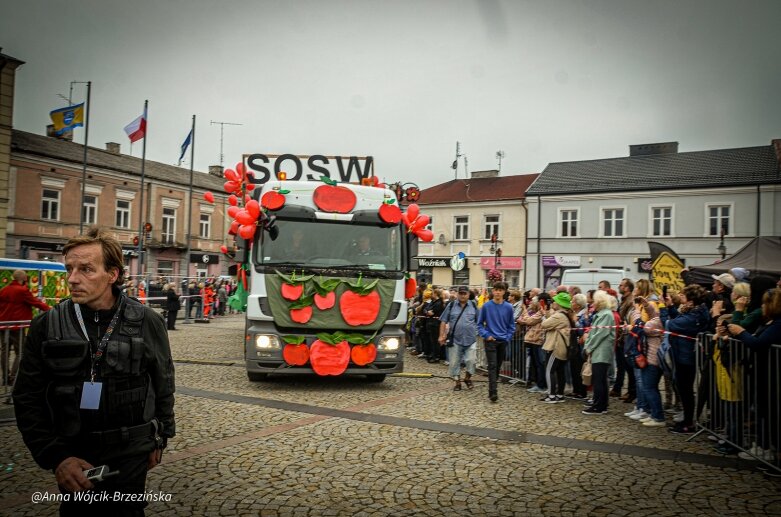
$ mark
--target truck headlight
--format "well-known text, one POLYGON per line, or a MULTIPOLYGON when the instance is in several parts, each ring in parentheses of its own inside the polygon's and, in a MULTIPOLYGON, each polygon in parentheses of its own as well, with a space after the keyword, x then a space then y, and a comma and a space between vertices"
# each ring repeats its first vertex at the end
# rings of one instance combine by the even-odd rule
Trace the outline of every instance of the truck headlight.
POLYGON ((280 343, 278 337, 274 335, 259 334, 255 336, 255 346, 257 350, 280 349, 280 343))
POLYGON ((387 336, 385 337, 381 337, 378 342, 377 345, 378 350, 389 351, 395 351, 399 349, 400 343, 400 339, 397 337, 387 336))

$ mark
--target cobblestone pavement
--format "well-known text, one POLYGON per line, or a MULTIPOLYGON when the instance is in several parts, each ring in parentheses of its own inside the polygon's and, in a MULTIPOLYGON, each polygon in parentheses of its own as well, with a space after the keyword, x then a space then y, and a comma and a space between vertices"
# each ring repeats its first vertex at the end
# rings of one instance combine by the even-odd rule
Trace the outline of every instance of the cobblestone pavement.
MULTIPOLYGON (((781 515, 781 484, 739 462, 715 454, 703 436, 689 442, 662 429, 642 427, 620 415, 629 405, 615 403, 608 416, 584 417, 576 400, 547 406, 519 386, 500 385, 498 404, 488 402, 486 382, 478 382, 474 390, 454 392, 443 365, 431 365, 408 355, 404 372, 432 374, 428 377, 389 377, 379 385, 356 378, 279 378, 263 383, 248 382, 242 363, 243 319, 233 315, 205 324, 180 325, 170 336, 177 374, 177 436, 170 443, 162 465, 150 472, 146 489, 170 495, 170 501, 152 502, 146 513, 153 515, 535 515, 781 515)), ((57 503, 31 504, 33 491, 56 493, 52 475, 35 466, 15 427, 1 418, 8 415, 7 408, 0 413, 0 515, 57 515, 57 503)))

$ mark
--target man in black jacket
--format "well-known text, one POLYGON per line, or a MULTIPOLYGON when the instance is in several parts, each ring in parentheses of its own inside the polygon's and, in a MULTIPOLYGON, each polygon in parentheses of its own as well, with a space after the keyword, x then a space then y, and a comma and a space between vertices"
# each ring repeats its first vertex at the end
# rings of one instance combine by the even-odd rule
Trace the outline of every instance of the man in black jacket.
POLYGON ((43 468, 53 470, 60 491, 64 494, 60 515, 143 515, 144 501, 114 502, 116 493, 144 495, 147 471, 159 464, 168 438, 174 436, 174 374, 169 345, 162 318, 151 309, 123 295, 118 287, 122 285, 123 267, 121 246, 112 236, 92 228, 88 234, 70 239, 63 249, 71 297, 33 321, 27 338, 13 395, 18 428, 35 461, 43 468), (117 474, 103 481, 92 483, 85 475, 85 470, 104 465, 117 474), (91 505, 78 499, 74 493, 94 489, 91 505))

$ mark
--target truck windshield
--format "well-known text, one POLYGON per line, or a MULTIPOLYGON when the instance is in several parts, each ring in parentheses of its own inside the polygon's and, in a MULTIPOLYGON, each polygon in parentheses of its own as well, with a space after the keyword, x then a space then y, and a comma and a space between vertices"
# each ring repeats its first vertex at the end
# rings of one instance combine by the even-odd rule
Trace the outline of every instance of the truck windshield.
POLYGON ((400 227, 395 226, 391 228, 367 225, 350 225, 339 223, 321 221, 315 222, 277 219, 276 225, 279 230, 278 236, 272 240, 269 234, 264 231, 255 254, 256 263, 260 265, 289 264, 299 264, 303 266, 333 268, 355 266, 379 270, 398 271, 402 269, 402 237, 400 227))

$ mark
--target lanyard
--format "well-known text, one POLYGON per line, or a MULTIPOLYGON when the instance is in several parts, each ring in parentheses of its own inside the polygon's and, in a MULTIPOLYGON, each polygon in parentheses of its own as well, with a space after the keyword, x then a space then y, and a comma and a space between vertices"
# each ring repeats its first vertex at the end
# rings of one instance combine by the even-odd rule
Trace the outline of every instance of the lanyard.
MULTIPOLYGON (((108 341, 117 325, 119 317, 124 305, 124 300, 122 298, 114 315, 98 345, 94 354, 92 354, 91 369, 90 378, 91 382, 95 382, 96 372, 96 367, 102 358, 106 350, 108 341)), ((88 342, 89 338, 79 304, 74 304, 75 313, 79 324, 88 342)))

